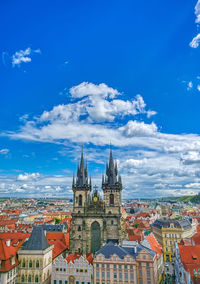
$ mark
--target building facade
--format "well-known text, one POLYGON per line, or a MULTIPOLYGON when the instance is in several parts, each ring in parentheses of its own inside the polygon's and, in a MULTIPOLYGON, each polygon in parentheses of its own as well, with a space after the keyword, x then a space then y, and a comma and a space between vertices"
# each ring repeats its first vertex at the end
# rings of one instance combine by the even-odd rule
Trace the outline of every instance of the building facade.
POLYGON ((152 225, 152 229, 155 236, 159 243, 162 244, 164 261, 169 262, 171 262, 174 254, 175 248, 175 242, 179 242, 183 239, 188 239, 192 237, 196 231, 194 228, 194 224, 192 220, 186 219, 178 220, 172 219, 169 219, 165 220, 156 220, 152 225))
POLYGON ((25 283, 37 283, 46 284, 51 283, 52 256, 53 246, 48 244, 46 238, 45 233, 42 227, 34 227, 30 237, 24 245, 21 250, 18 251, 18 259, 20 263, 18 273, 18 284, 25 283))
POLYGON ((96 188, 92 193, 91 179, 88 178, 87 166, 84 162, 83 151, 82 151, 80 164, 78 166, 76 179, 73 178, 72 190, 74 195, 73 202, 73 210, 71 223, 70 240, 70 251, 73 253, 77 252, 85 254, 89 252, 95 253, 104 244, 109 240, 120 240, 121 201, 122 186, 121 177, 118 173, 117 165, 113 159, 112 150, 110 150, 110 155, 109 162, 106 166, 106 172, 105 177, 103 174, 102 181, 103 199, 102 201, 96 188))
POLYGON ((124 283, 147 284, 158 284, 159 280, 156 253, 150 249, 145 247, 141 245, 136 242, 128 241, 124 241, 121 246, 117 245, 112 242, 107 243, 103 248, 98 251, 94 258, 93 264, 94 268, 94 284, 107 283, 113 284, 116 283, 120 284, 124 283))
POLYGON ((92 264, 89 263, 87 259, 80 255, 68 255, 65 259, 61 256, 55 261, 52 267, 52 276, 51 283, 54 284, 89 284, 93 283, 93 268, 92 264))

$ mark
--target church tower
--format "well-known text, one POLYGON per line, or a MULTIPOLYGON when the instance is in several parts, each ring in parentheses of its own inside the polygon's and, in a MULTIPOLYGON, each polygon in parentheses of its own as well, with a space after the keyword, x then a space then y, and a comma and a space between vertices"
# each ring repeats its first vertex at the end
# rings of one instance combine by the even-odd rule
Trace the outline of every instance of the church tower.
POLYGON ((88 203, 89 205, 90 200, 91 184, 91 177, 90 180, 88 179, 87 164, 85 164, 84 160, 83 151, 83 147, 82 150, 80 164, 77 165, 77 176, 75 179, 73 176, 72 189, 74 194, 73 199, 73 205, 74 213, 83 213, 84 211, 84 207, 86 207, 88 203))
POLYGON ((107 213, 111 212, 113 214, 121 214, 121 198, 122 184, 121 177, 118 172, 117 163, 115 162, 114 161, 112 153, 112 149, 110 149, 110 154, 109 163, 106 164, 106 173, 105 177, 103 174, 102 179, 102 187, 104 195, 105 208, 106 212, 107 213))

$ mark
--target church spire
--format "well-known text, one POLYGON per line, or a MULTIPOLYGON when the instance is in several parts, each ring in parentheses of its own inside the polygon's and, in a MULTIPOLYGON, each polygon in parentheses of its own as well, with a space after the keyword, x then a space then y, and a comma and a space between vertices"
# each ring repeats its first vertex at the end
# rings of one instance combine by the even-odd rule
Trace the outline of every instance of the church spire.
POLYGON ((73 177, 73 182, 76 187, 90 187, 88 176, 87 165, 87 161, 85 164, 84 158, 83 147, 82 145, 81 155, 80 164, 78 161, 77 168, 77 174, 76 183, 75 182, 73 177))
POLYGON ((112 151, 111 144, 110 146, 110 152, 109 159, 109 163, 106 163, 106 174, 105 178, 102 178, 102 183, 104 183, 108 185, 115 185, 121 181, 121 179, 119 179, 118 173, 117 162, 114 162, 112 151))

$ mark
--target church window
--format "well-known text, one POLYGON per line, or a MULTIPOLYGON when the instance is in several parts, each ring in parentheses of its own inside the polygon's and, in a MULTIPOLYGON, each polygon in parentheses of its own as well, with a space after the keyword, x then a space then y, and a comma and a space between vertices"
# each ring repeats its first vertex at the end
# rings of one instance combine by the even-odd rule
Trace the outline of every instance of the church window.
POLYGON ((21 282, 25 282, 25 278, 24 275, 22 275, 21 282))
POLYGON ((81 227, 79 225, 78 227, 78 231, 81 231, 81 227))
POLYGON ((31 283, 31 275, 29 275, 28 278, 28 282, 31 283))
POLYGON ((29 268, 32 268, 32 260, 30 260, 29 263, 29 268))
POLYGON ((114 194, 110 194, 110 205, 114 205, 114 194))
POLYGON ((39 268, 39 260, 37 260, 36 263, 36 268, 39 268))
POLYGON ((38 280, 38 275, 36 275, 35 278, 35 282, 38 283, 39 279, 38 280))
POLYGON ((111 221, 111 225, 115 224, 114 223, 112 219, 111 221))
POLYGON ((79 206, 82 206, 82 195, 79 195, 79 206))

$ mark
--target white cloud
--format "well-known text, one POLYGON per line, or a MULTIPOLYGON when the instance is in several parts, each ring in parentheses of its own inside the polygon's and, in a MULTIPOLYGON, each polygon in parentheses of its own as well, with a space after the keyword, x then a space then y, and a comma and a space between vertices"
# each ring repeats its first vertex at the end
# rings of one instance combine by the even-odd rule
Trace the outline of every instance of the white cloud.
POLYGON ((188 165, 195 164, 199 164, 200 162, 200 153, 196 151, 190 151, 181 155, 181 160, 184 164, 188 165))
POLYGON ((193 88, 193 84, 192 81, 190 81, 187 86, 187 89, 188 91, 192 89, 193 88))
POLYGON ((118 95, 119 95, 119 92, 117 90, 107 86, 105 83, 102 83, 98 85, 92 84, 94 83, 83 82, 82 83, 78 85, 71 88, 70 89, 69 91, 73 98, 82 98, 86 96, 100 96, 104 98, 106 98, 108 97, 112 99, 118 95))
POLYGON ((197 85, 197 90, 200 91, 200 85, 197 85))
POLYGON ((41 53, 40 49, 38 49, 34 50, 29 47, 24 50, 22 50, 15 52, 12 56, 12 63, 13 67, 18 66, 22 65, 20 64, 23 63, 28 63, 32 61, 31 55, 34 53, 41 53))
POLYGON ((194 37, 190 43, 190 47, 195 48, 197 48, 199 46, 200 40, 200 33, 198 34, 196 34, 198 35, 194 37))
POLYGON ((30 173, 26 173, 24 174, 19 174, 17 178, 18 181, 28 181, 36 179, 41 176, 40 175, 39 173, 34 173, 28 174, 30 173))
POLYGON ((141 137, 152 136, 156 134, 157 132, 157 126, 153 122, 150 124, 146 124, 143 122, 133 121, 129 121, 126 125, 118 129, 127 137, 141 137))
POLYGON ((197 24, 200 23, 200 0, 198 0, 196 6, 195 5, 195 10, 196 20, 195 21, 197 24))
POLYGON ((7 148, 4 149, 0 149, 0 154, 3 155, 7 155, 9 153, 9 149, 5 149, 7 148))

